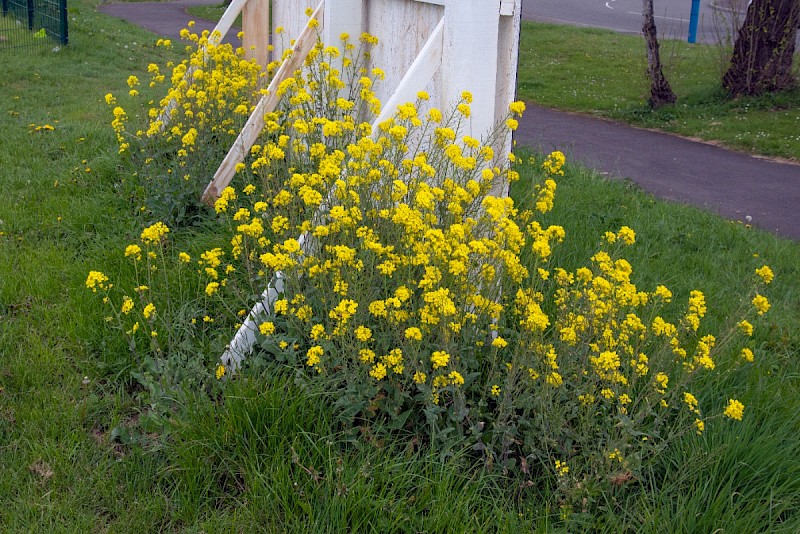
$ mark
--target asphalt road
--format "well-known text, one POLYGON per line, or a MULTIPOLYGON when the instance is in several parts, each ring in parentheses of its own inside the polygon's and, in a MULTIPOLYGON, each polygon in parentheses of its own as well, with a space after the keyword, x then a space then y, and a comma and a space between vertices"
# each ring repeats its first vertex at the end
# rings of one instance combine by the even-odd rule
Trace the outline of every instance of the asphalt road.
MULTIPOLYGON (((642 26, 642 0, 522 0, 522 17, 527 20, 560 23, 582 26, 605 28, 621 32, 639 34, 642 26)), ((698 41, 707 42, 716 42, 716 35, 725 35, 725 28, 738 27, 737 13, 729 9, 722 9, 718 6, 746 4, 746 0, 715 0, 701 0, 698 29, 698 41)), ((654 13, 659 37, 687 40, 688 32, 692 0, 654 0, 654 13)))

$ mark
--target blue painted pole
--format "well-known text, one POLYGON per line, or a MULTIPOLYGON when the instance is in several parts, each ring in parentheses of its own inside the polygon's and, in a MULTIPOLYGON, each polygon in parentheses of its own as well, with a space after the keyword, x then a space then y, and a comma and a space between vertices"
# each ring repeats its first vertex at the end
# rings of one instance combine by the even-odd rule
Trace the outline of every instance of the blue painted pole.
POLYGON ((691 12, 689 26, 688 43, 696 43, 698 21, 699 17, 700 0, 692 0, 691 12))

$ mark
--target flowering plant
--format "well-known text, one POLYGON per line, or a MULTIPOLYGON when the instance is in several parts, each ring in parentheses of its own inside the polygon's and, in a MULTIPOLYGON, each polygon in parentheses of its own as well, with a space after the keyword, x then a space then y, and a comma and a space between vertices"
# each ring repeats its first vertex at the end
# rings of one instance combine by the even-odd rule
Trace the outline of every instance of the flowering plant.
MULTIPOLYGON (((224 190, 214 205, 226 237, 201 253, 179 252, 176 261, 196 267, 185 271, 199 290, 188 314, 177 320, 207 326, 191 329, 191 338, 210 335, 212 321, 228 336, 224 326, 240 326, 259 293, 270 284, 279 289, 264 311, 256 314, 257 348, 246 364, 290 367, 301 384, 321 384, 342 424, 365 435, 407 433, 426 436, 428 445, 448 452, 468 445, 487 465, 550 476, 566 493, 597 483, 630 480, 641 465, 683 432, 702 433, 711 418, 691 389, 697 377, 721 368, 747 364, 755 357, 747 341, 754 327, 745 317, 720 338, 701 328, 707 308, 703 292, 693 290, 683 311, 669 310, 674 295, 665 285, 642 291, 633 281, 633 268, 620 252, 637 241, 634 230, 626 226, 607 232, 588 265, 571 272, 555 265, 553 249, 567 237, 562 226, 542 226, 539 218, 553 208, 557 176, 564 176, 564 155, 554 151, 539 166, 531 195, 520 202, 490 194, 498 185, 519 179, 516 156, 498 152, 492 142, 524 112, 524 103, 512 103, 507 118, 482 140, 460 133, 469 119, 472 96, 465 92, 450 111, 430 107, 424 91, 375 129, 366 120, 380 109, 372 85, 383 76, 380 69, 366 70, 346 35, 343 52, 318 42, 302 70, 280 85, 282 107, 267 116, 260 141, 237 169, 237 184, 224 190), (734 361, 722 347, 734 342, 745 346, 734 361)), ((137 303, 124 294, 116 318, 132 346, 159 353, 179 350, 186 339, 163 340, 153 323, 174 330, 177 321, 146 296, 137 303)), ((147 228, 125 252, 136 262, 162 256, 168 228, 160 223, 147 228)), ((767 298, 755 292, 748 301, 753 316, 763 315, 770 307, 767 298)), ((93 271, 86 287, 112 294, 106 275, 93 271)), ((746 407, 732 398, 721 415, 741 420, 746 407)), ((764 265, 753 276, 761 285, 772 282, 773 272, 764 265)), ((217 380, 229 375, 224 365, 211 365, 217 380)), ((363 45, 375 38, 362 36, 363 45)))

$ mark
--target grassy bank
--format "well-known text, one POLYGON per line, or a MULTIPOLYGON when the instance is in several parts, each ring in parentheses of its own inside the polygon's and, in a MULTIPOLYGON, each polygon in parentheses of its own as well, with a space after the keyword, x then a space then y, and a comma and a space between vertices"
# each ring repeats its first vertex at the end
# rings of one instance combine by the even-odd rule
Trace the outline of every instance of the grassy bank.
MULTIPOLYGON (((722 385, 748 405, 743 424, 719 425, 702 437, 688 436, 663 455, 647 477, 616 493, 601 496, 582 513, 564 515, 545 487, 522 488, 501 476, 470 467, 459 456, 441 462, 435 451, 415 450, 390 443, 344 443, 325 408, 283 376, 253 376, 234 382, 218 400, 197 395, 167 431, 139 426, 140 435, 114 437, 111 431, 121 423, 133 424, 149 409, 128 379, 128 349, 105 325, 102 308, 83 285, 90 268, 122 273, 121 254, 144 224, 121 193, 122 172, 104 94, 126 92, 130 73, 145 78, 148 62, 166 59, 151 35, 94 12, 94 2, 83 0, 72 5, 71 44, 60 51, 1 56, 0 127, 4 133, 3 174, 4 201, 0 205, 0 404, 0 524, 10 531, 224 532, 231 531, 370 531, 489 532, 550 531, 713 532, 799 531, 800 469, 795 459, 800 452, 800 368, 795 356, 800 347, 800 246, 690 208, 659 202, 628 183, 607 181, 582 168, 569 166, 558 188, 555 209, 544 222, 564 225, 568 236, 552 261, 572 267, 587 263, 603 232, 627 224, 636 229, 638 243, 627 252, 639 285, 666 283, 681 300, 696 286, 707 293, 711 323, 722 324, 738 307, 754 263, 764 261, 776 271, 773 308, 758 338, 757 361, 748 370, 706 383, 697 395, 711 400, 722 385)), ((213 241, 213 227, 175 234, 182 243, 213 241)), ((523 179, 512 192, 521 203, 527 199, 532 169, 523 167, 523 179)))

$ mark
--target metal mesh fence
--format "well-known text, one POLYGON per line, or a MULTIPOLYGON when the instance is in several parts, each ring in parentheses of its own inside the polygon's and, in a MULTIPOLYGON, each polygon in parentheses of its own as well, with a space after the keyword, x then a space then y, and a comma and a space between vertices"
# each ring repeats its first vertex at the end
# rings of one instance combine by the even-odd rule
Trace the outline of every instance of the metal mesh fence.
POLYGON ((0 0, 2 7, 2 15, 0 19, 0 50, 25 47, 49 47, 56 41, 62 44, 68 43, 67 11, 66 0, 0 0))

